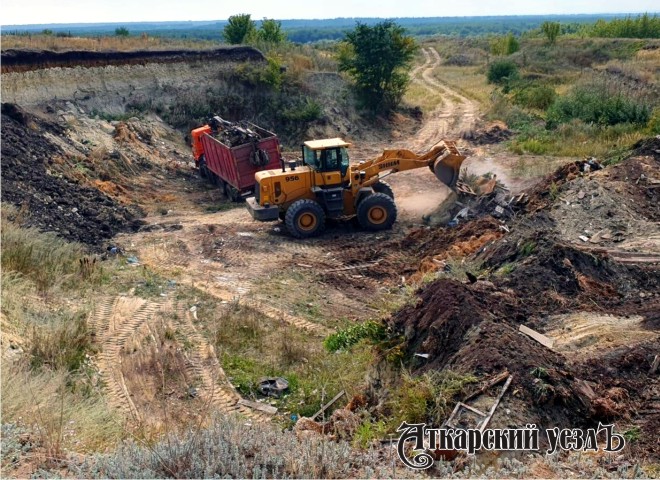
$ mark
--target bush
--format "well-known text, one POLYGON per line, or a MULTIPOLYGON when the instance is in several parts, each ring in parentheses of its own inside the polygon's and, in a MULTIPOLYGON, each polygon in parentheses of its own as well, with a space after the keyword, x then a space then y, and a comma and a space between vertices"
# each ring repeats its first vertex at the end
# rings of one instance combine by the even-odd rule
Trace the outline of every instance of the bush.
POLYGON ((490 50, 493 55, 503 56, 512 54, 518 51, 520 47, 519 43, 515 36, 511 33, 507 34, 509 35, 494 38, 490 42, 490 50))
POLYGON ((553 104, 556 98, 556 93, 554 89, 546 85, 542 85, 528 84, 521 88, 515 90, 513 94, 514 103, 528 108, 532 108, 542 110, 546 110, 549 106, 553 104))
POLYGON ((516 79, 519 77, 518 67, 514 62, 507 60, 499 60, 494 62, 489 66, 487 74, 488 83, 502 85, 507 83, 508 81, 516 79))
POLYGON ((614 125, 622 123, 627 123, 644 125, 651 119, 651 112, 649 106, 641 99, 637 98, 631 93, 611 88, 606 83, 577 86, 568 94, 559 98, 548 110, 546 121, 547 128, 556 128, 559 124, 568 122, 574 119, 578 119, 586 123, 601 125, 614 125))
POLYGON ((374 341, 385 339, 385 328, 381 323, 370 320, 363 323, 354 325, 336 332, 327 337, 324 342, 325 348, 331 352, 348 349, 362 340, 367 339, 374 341))

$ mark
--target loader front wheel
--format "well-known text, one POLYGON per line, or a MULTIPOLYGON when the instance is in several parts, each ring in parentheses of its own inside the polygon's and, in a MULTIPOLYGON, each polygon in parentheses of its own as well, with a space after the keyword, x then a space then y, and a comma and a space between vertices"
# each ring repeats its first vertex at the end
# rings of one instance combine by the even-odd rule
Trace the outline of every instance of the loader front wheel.
POLYGON ((309 238, 320 234, 325 228, 325 213, 323 209, 317 202, 307 199, 302 199, 293 203, 286 212, 285 217, 285 223, 287 228, 291 235, 297 238, 309 238))
POLYGON ((374 193, 361 201, 357 209, 357 219, 362 228, 373 231, 377 231, 390 229, 396 220, 397 214, 396 206, 392 198, 384 193, 374 193))
POLYGON ((394 193, 391 187, 388 183, 381 181, 380 181, 372 185, 374 192, 378 193, 382 193, 388 196, 393 199, 394 199, 394 193))

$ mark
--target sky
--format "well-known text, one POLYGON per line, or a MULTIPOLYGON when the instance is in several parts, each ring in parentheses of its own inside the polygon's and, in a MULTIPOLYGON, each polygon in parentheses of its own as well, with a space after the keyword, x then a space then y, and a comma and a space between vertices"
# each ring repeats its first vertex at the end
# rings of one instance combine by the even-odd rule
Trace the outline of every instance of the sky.
POLYGON ((153 21, 222 20, 239 13, 250 13, 254 19, 268 18, 281 19, 300 19, 354 17, 378 17, 383 18, 404 17, 566 14, 593 13, 635 13, 659 11, 658 0, 552 0, 548 1, 530 0, 464 0, 458 1, 434 0, 378 0, 374 1, 354 0, 302 0, 284 1, 262 0, 124 0, 3 0, 0 8, 2 25, 15 25, 61 23, 92 23, 153 21))

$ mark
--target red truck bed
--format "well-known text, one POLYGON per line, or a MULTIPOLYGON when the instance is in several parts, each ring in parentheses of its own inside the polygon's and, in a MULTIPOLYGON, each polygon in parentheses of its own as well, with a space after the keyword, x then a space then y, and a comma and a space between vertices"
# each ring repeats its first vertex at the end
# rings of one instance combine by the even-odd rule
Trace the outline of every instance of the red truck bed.
MULTIPOLYGON (((240 196, 250 195, 254 191, 255 179, 254 175, 258 171, 272 169, 277 169, 281 167, 281 158, 279 140, 275 134, 253 124, 249 124, 249 128, 258 133, 261 139, 254 143, 249 143, 232 147, 228 146, 209 134, 210 128, 202 127, 193 131, 193 143, 198 138, 201 149, 198 147, 195 154, 203 154, 208 170, 217 176, 216 181, 221 188, 226 188, 227 184, 235 190, 229 192, 229 196, 236 200, 240 196), (268 162, 264 167, 253 164, 253 156, 256 149, 265 151, 268 157, 268 162)), ((199 167, 199 157, 195 159, 199 167)))

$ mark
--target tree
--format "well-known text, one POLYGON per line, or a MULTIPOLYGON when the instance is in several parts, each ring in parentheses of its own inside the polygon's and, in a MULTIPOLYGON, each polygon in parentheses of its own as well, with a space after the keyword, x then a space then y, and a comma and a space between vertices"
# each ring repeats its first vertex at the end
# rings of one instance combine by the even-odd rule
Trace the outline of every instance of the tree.
POLYGON ((285 35, 281 28, 281 22, 271 19, 264 18, 261 23, 260 29, 257 33, 258 38, 264 42, 275 43, 277 44, 283 42, 285 38, 285 35))
POLYGON ((548 40, 550 45, 554 45, 558 36, 560 32, 560 22, 552 22, 546 21, 541 25, 541 29, 543 33, 544 33, 548 40))
POLYGON ((490 42, 490 49, 492 54, 501 56, 504 55, 509 55, 516 52, 520 49, 520 45, 513 33, 509 32, 508 36, 497 37, 493 38, 490 42))
POLYGON ((120 27, 115 29, 115 36, 122 37, 128 37, 129 35, 129 31, 127 28, 123 27, 120 27))
POLYGON ((346 33, 344 41, 341 46, 338 58, 340 71, 344 71, 353 77, 358 95, 363 105, 374 112, 381 111, 389 111, 399 104, 410 79, 408 71, 414 54, 418 47, 413 38, 404 34, 405 30, 392 21, 388 20, 379 23, 371 27, 359 22, 354 30, 346 33))
POLYGON ((239 15, 230 16, 228 22, 223 31, 223 36, 226 41, 231 44, 239 44, 247 42, 255 36, 256 32, 255 22, 251 20, 251 14, 237 14, 239 15))

